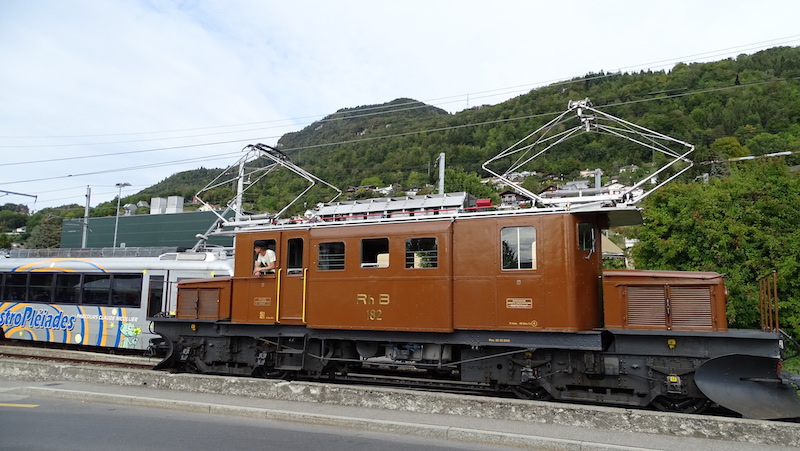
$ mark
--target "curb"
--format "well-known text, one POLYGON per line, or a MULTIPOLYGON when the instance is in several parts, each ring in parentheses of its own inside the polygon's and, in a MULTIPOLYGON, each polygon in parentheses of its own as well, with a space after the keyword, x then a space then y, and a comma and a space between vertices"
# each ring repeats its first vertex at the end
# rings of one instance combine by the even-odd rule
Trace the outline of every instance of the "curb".
POLYGON ((26 387, 9 390, 7 393, 131 406, 166 409, 215 415, 234 416, 246 418, 308 424, 381 433, 409 436, 421 438, 541 450, 574 451, 655 451, 649 448, 632 447, 517 434, 503 433, 447 426, 442 426, 338 416, 278 410, 162 399, 36 387, 26 387))
MULTIPOLYGON (((511 399, 504 399, 391 389, 380 387, 356 387, 313 382, 292 382, 238 377, 177 374, 148 370, 136 370, 47 363, 29 360, 3 359, 0 363, 0 377, 11 380, 30 381, 70 381, 122 386, 141 387, 187 392, 237 396, 285 401, 308 402, 354 407, 479 418, 506 421, 515 421, 624 432, 655 434, 668 437, 683 437, 800 448, 800 424, 781 422, 655 412, 650 411, 511 399)), ((589 443, 566 440, 558 448, 552 440, 548 440, 553 449, 588 449, 589 443)), ((447 427, 449 436, 468 436, 471 430, 459 431, 447 427)), ((181 401, 162 401, 177 406, 191 406, 181 401)), ((530 436, 523 436, 526 440, 516 440, 529 446, 530 436)), ((637 449, 606 446, 602 449, 637 449)), ((505 436, 509 434, 485 432, 491 434, 505 436)), ((110 399, 107 395, 94 394, 110 399)))

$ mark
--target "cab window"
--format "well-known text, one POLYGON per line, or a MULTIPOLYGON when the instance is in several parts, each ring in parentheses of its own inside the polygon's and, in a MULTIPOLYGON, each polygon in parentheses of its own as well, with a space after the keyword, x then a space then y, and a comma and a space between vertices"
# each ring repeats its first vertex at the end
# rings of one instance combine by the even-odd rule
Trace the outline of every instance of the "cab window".
POLYGON ((578 223, 578 239, 579 249, 583 251, 595 251, 595 229, 593 223, 578 223))
POLYGON ((287 245, 287 274, 302 274, 303 266, 303 238, 293 238, 288 240, 287 245))
POLYGON ((536 231, 534 227, 530 226, 524 226, 522 227, 506 227, 501 230, 501 253, 502 269, 507 270, 513 270, 536 269, 537 265, 536 260, 536 231))

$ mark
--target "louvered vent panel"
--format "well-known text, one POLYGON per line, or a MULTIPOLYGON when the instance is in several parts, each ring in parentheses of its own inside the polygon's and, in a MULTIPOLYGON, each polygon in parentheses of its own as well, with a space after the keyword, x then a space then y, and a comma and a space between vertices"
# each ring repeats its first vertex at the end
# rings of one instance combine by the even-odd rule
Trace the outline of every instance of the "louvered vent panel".
POLYGON ((673 328, 711 329, 713 326, 713 318, 711 308, 712 303, 711 298, 711 291, 709 287, 671 287, 670 293, 671 315, 671 319, 673 328))
POLYGON ((653 287, 641 287, 631 286, 627 288, 627 325, 634 327, 651 327, 666 328, 666 316, 664 288, 659 286, 653 287))
POLYGON ((197 318, 197 303, 198 289, 180 289, 178 297, 178 306, 177 317, 182 318, 197 318))
POLYGON ((218 309, 220 293, 219 288, 206 288, 198 290, 199 301, 198 306, 198 313, 197 311, 198 318, 211 319, 216 319, 218 315, 218 309))

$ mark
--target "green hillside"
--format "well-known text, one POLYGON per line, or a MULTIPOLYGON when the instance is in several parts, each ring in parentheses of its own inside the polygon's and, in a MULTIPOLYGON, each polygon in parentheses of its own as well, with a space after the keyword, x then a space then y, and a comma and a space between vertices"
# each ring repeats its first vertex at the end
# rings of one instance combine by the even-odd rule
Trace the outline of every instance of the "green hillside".
MULTIPOLYGON (((339 186, 357 185, 366 177, 378 177, 384 184, 403 184, 414 171, 434 179, 428 171, 439 152, 446 152, 448 167, 479 174, 482 163, 540 126, 565 109, 569 101, 589 98, 595 106, 612 115, 696 145, 695 161, 700 162, 714 160, 724 156, 759 155, 779 150, 797 150, 799 143, 800 90, 797 79, 800 74, 800 49, 783 47, 712 63, 679 64, 669 71, 630 73, 597 73, 541 88, 497 105, 477 107, 451 115, 409 99, 400 99, 389 104, 342 110, 297 132, 285 135, 279 142, 279 148, 301 166, 339 186), (421 113, 412 116, 415 106, 421 113)), ((560 146, 556 156, 528 169, 574 177, 580 169, 599 167, 615 174, 622 165, 647 163, 652 154, 636 149, 621 148, 613 137, 588 135, 560 146)))

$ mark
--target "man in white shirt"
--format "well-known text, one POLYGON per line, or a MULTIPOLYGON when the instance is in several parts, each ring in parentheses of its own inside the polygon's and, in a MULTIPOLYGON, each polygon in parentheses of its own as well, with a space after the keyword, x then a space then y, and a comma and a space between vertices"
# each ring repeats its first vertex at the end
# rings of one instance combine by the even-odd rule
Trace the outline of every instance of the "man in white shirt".
POLYGON ((268 272, 272 272, 277 266, 277 260, 275 252, 267 247, 267 242, 264 240, 256 240, 254 243, 254 250, 257 255, 255 263, 255 267, 253 273, 254 275, 259 276, 268 272))

